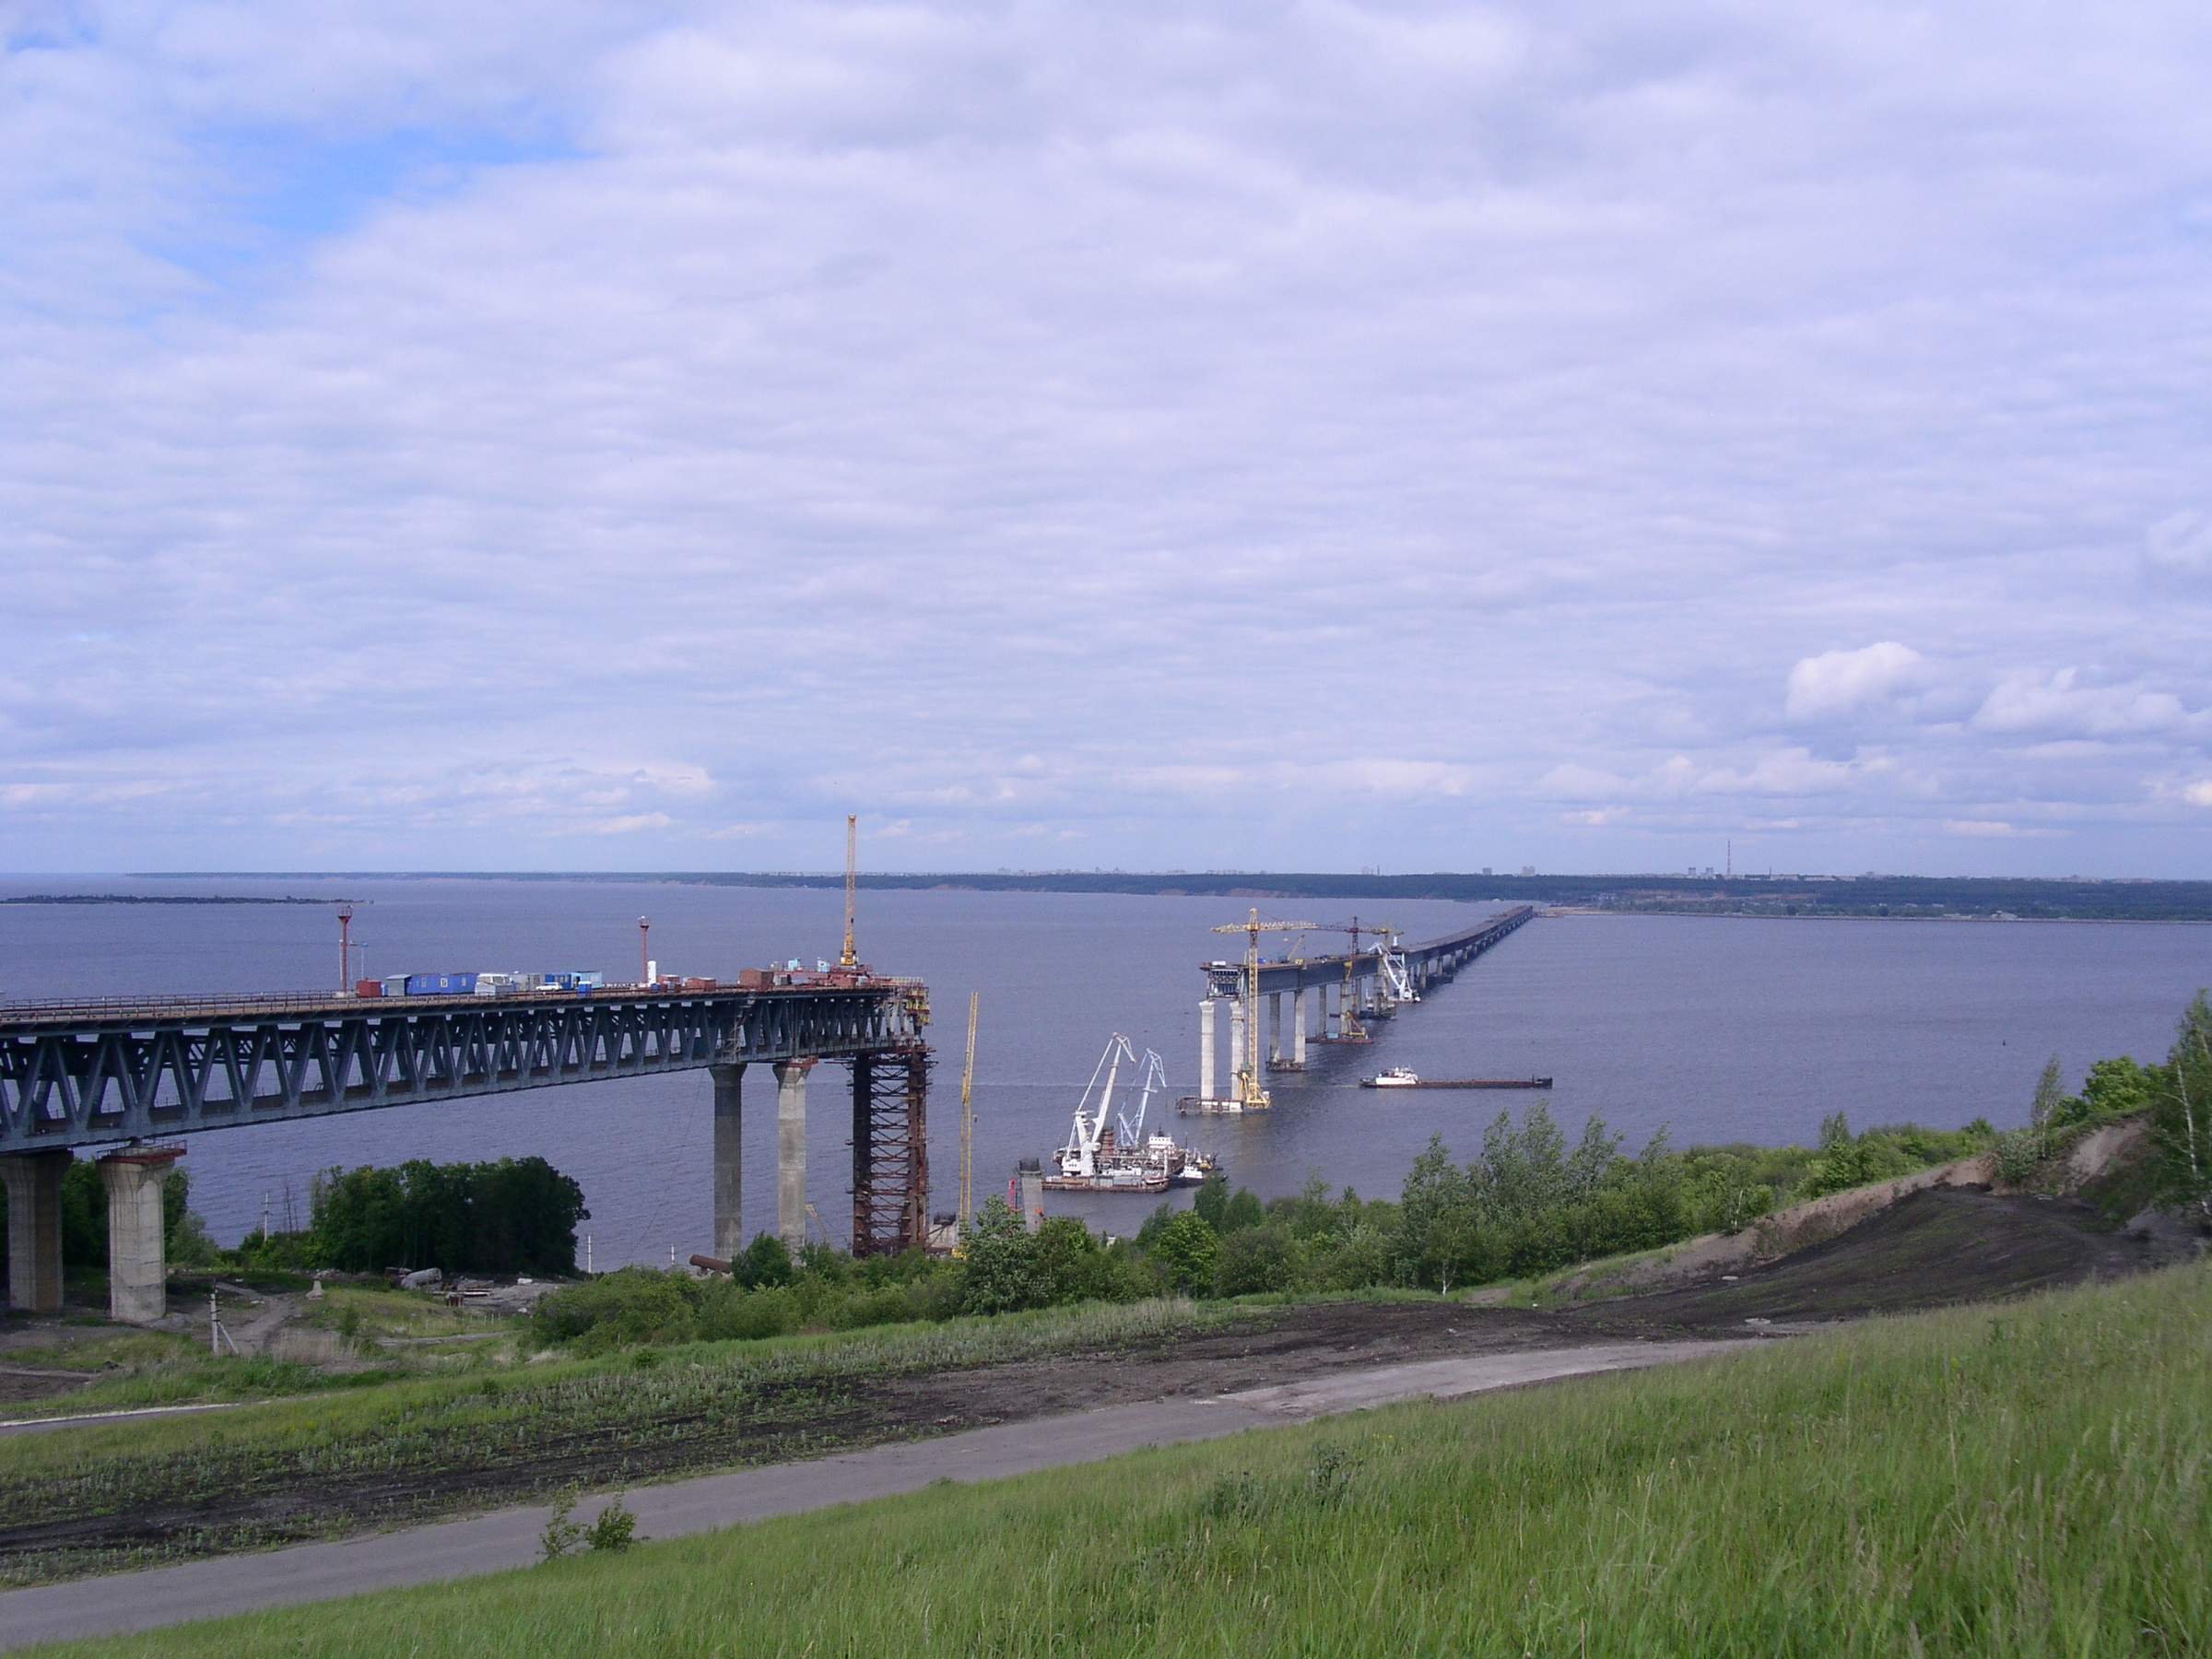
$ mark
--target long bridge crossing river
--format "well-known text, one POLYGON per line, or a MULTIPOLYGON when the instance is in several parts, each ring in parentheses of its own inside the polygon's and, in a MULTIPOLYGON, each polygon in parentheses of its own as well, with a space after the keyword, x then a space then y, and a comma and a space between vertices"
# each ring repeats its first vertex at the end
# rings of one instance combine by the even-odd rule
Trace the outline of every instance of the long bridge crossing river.
POLYGON ((272 997, 0 1005, 0 1177, 7 1191, 8 1298, 16 1307, 50 1312, 61 1302, 61 1183, 76 1147, 115 1147, 99 1161, 110 1198, 111 1303, 119 1319, 159 1319, 164 1307, 160 1182, 180 1150, 148 1144, 154 1137, 687 1069, 710 1070, 714 1091, 715 1249, 729 1257, 742 1248, 741 1078, 748 1064, 771 1064, 778 1080, 778 1231, 794 1246, 806 1238, 807 1075, 824 1059, 849 1065, 853 1110, 853 1238, 855 1253, 893 1253, 923 1243, 927 1221, 927 991, 921 982, 857 971, 782 976, 786 983, 682 990, 647 986, 491 996, 272 997))

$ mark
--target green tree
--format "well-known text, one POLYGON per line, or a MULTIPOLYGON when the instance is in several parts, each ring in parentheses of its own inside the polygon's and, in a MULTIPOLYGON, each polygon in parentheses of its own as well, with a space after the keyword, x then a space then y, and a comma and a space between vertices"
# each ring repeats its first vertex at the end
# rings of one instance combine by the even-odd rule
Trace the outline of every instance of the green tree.
POLYGON ((1225 1176, 1218 1169, 1206 1174, 1194 1199, 1193 1209, 1216 1234, 1221 1232, 1230 1195, 1230 1185, 1225 1176))
POLYGON ((2030 1101, 2030 1126, 2040 1155, 2048 1152, 2052 1136, 2066 1099, 2062 1061, 2054 1053, 2040 1075, 2030 1101))
POLYGON ((1288 1230, 1280 1224, 1269 1223, 1239 1229, 1221 1240, 1217 1261, 1215 1288, 1218 1295, 1230 1296, 1288 1290, 1293 1287, 1296 1276, 1296 1249, 1288 1230))
POLYGON ((1185 1294, 1202 1295, 1213 1288, 1220 1243, 1215 1229, 1194 1210, 1175 1216, 1157 1232, 1149 1253, 1168 1288, 1185 1294))
POLYGON ((1093 1300, 1114 1300, 1123 1277, 1084 1222, 1071 1217, 1048 1218, 1033 1237, 1036 1267, 1041 1280, 1042 1300, 1049 1304, 1061 1305, 1093 1300))
POLYGON ((794 1267, 789 1249, 779 1236, 764 1231, 756 1235, 733 1265, 733 1275, 737 1282, 748 1288, 788 1286, 794 1277, 794 1267))
POLYGON ((2161 1183, 2168 1199, 2212 1217, 2212 1005, 2201 990, 2183 1014, 2152 1110, 2151 1131, 2161 1183))
POLYGON ((966 1243, 963 1310, 971 1313, 992 1314, 1044 1305, 1049 1289, 1040 1264, 1035 1238, 1024 1230, 1020 1217, 1000 1197, 994 1194, 974 1218, 966 1243))
POLYGON ((1261 1226, 1265 1221, 1265 1210, 1256 1194, 1245 1188, 1239 1188, 1230 1198, 1217 1227, 1217 1230, 1225 1236, 1243 1230, 1261 1226))
POLYGON ((2106 1120, 2132 1115, 2151 1109, 2159 1091, 2160 1080, 2158 1071, 2145 1067, 2131 1057, 2124 1056, 2098 1061, 2089 1067, 2078 1104, 2084 1120, 2106 1120))

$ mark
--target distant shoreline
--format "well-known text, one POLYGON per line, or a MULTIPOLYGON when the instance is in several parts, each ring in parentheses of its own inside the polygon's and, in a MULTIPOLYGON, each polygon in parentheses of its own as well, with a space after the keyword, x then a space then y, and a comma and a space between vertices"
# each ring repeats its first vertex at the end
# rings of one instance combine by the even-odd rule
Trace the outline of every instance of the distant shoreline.
MULTIPOLYGON (((1318 872, 1003 871, 863 873, 858 885, 870 891, 1032 892, 1219 899, 1237 904, 1367 904, 1415 900, 1538 904, 1571 912, 1839 919, 2212 922, 2212 880, 1830 876, 1501 875, 1491 872, 1434 872, 1385 876, 1318 872)), ((475 881, 823 888, 841 885, 837 871, 669 871, 656 872, 513 871, 134 873, 133 879, 169 881, 253 880, 300 882, 475 881)))
POLYGON ((188 906, 198 905, 326 906, 347 901, 334 898, 290 896, 170 895, 108 894, 41 894, 19 896, 0 896, 0 907, 88 905, 130 905, 188 906))

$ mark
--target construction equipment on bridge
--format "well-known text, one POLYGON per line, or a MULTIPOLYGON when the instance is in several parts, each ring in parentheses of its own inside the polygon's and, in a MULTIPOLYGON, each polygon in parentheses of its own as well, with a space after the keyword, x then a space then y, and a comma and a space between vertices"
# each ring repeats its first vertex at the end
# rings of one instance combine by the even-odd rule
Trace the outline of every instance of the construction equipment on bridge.
POLYGON ((1339 999, 1339 1030, 1335 1034, 1324 1032, 1309 1041, 1320 1043, 1365 1044, 1373 1040, 1362 1022, 1356 972, 1361 957, 1360 939, 1363 934, 1378 938, 1375 953, 1385 987, 1368 1014, 1385 1018, 1395 1013, 1394 994, 1402 985, 1406 1001, 1417 1000, 1406 974, 1403 950, 1397 950, 1394 964, 1391 947, 1400 935, 1391 924, 1364 924, 1356 916, 1344 923, 1316 924, 1314 931, 1345 933, 1350 935, 1350 948, 1344 960, 1344 982, 1339 999))
POLYGON ((859 965, 856 954, 854 931, 856 900, 856 815, 849 814, 847 819, 844 895, 844 930, 843 944, 839 966, 851 971, 859 965))
POLYGON ((1245 933, 1248 940, 1242 980, 1243 1014, 1241 1050, 1234 1059, 1235 1089, 1230 1100, 1216 1101, 1192 1096, 1181 1103, 1183 1111, 1234 1112, 1268 1110, 1273 1101, 1262 1080, 1259 992, 1260 970, 1259 936, 1263 932, 1296 934, 1321 930, 1316 924, 1289 921, 1264 921, 1254 907, 1244 923, 1216 925, 1210 931, 1218 934, 1245 933))

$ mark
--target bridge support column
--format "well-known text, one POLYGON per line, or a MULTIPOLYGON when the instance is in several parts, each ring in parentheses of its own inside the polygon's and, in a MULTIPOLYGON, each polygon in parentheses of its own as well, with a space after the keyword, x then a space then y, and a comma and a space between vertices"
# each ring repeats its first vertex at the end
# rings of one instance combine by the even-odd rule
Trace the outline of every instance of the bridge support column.
POLYGON ((1270 1065, 1279 1065, 1283 1057, 1281 1040, 1282 996, 1280 993, 1271 993, 1267 998, 1266 1014, 1266 1039, 1267 1061, 1270 1065))
POLYGON ((1297 1068, 1302 1070, 1306 1064, 1306 1052, 1308 1033, 1308 1011, 1306 988, 1301 987, 1294 994, 1292 1028, 1293 1037, 1292 1062, 1297 1068))
POLYGON ((734 1262, 745 1246, 742 1212, 743 1175, 742 1141, 742 1082, 746 1068, 743 1063, 715 1065, 709 1069, 713 1084, 712 1172, 714 1255, 734 1262))
MULTIPOLYGON (((1233 1086, 1234 1077, 1246 1065, 1246 1053, 1245 1011, 1242 1000, 1239 998, 1230 1001, 1231 1027, 1231 1061, 1230 1073, 1233 1086)), ((1240 1098, 1232 1086, 1230 1094, 1230 1099, 1240 1098)))
POLYGON ((98 1164, 108 1199, 111 1318, 119 1322, 150 1325, 166 1314, 165 1233, 162 1192, 167 1172, 182 1155, 181 1148, 169 1147, 119 1152, 100 1159, 98 1164))
POLYGON ((7 1196, 8 1302, 17 1312, 49 1312, 59 1311, 62 1300, 61 1197, 63 1179, 74 1159, 65 1148, 0 1157, 0 1178, 7 1196))
POLYGON ((774 1063, 778 1089, 778 1234, 794 1254, 805 1244, 806 1230, 806 1083, 811 1059, 774 1063))
POLYGON ((1200 1042, 1198 1098, 1203 1101, 1216 1100, 1215 1018, 1216 1000, 1209 995, 1200 1005, 1200 1042))

